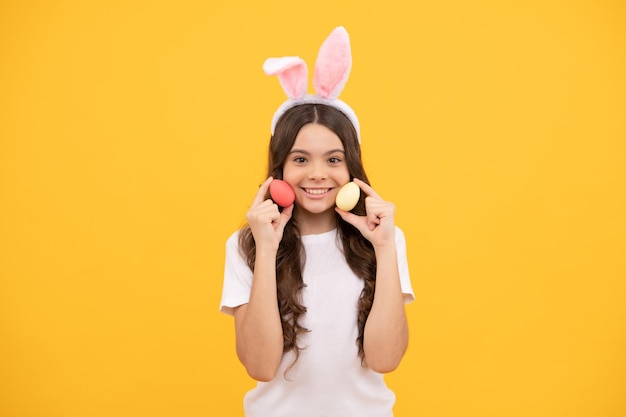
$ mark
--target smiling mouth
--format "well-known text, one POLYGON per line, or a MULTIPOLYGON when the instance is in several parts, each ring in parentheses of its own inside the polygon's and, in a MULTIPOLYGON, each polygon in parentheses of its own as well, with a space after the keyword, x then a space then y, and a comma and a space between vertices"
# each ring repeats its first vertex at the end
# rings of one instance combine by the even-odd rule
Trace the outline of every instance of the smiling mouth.
POLYGON ((327 193, 332 189, 330 188, 303 188, 304 191, 308 194, 317 195, 321 195, 327 193))

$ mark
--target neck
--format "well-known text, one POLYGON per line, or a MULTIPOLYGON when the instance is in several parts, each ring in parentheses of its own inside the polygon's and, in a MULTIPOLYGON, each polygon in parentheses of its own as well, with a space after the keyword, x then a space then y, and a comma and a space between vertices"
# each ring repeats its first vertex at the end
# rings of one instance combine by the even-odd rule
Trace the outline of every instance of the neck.
POLYGON ((315 213, 301 212, 296 208, 294 215, 301 235, 321 234, 332 230, 337 227, 337 222, 334 209, 323 213, 315 213))

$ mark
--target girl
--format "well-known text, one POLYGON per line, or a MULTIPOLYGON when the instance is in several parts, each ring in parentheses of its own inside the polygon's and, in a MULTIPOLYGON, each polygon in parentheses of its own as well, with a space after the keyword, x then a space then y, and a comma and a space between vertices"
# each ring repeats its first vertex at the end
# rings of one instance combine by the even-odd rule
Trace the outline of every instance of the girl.
POLYGON ((260 382, 245 396, 244 407, 247 417, 290 416, 391 417, 395 396, 385 385, 383 374, 394 370, 400 363, 408 344, 408 328, 403 305, 414 298, 407 269, 404 234, 394 223, 395 205, 382 199, 370 186, 362 164, 358 120, 351 108, 337 98, 346 80, 351 64, 347 33, 341 27, 332 32, 319 51, 314 80, 317 95, 304 95, 306 73, 299 58, 291 57, 266 61, 265 72, 277 74, 289 98, 278 110, 273 121, 269 152, 268 178, 260 187, 246 216, 248 224, 228 238, 221 310, 235 317, 237 355, 250 376, 260 382), (294 189, 296 202, 281 210, 268 196, 269 185, 274 178, 282 179, 294 189), (358 204, 350 213, 334 206, 339 188, 352 180, 360 187, 361 194, 358 204))

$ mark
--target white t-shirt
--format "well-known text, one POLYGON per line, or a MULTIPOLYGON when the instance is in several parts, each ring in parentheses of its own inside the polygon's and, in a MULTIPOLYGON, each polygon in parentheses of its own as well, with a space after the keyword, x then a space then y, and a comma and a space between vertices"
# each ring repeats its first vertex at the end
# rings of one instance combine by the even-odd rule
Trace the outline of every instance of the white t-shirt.
MULTIPOLYGON (((382 375, 362 366, 358 353, 357 303, 365 282, 351 271, 340 248, 341 244, 337 237, 337 230, 315 235, 306 235, 301 237, 306 256, 306 262, 303 269, 303 304, 308 309, 302 320, 303 325, 309 332, 299 336, 298 343, 304 347, 296 364, 285 375, 285 371, 294 360, 293 352, 284 353, 277 375, 272 381, 260 383, 245 395, 244 408, 246 417, 390 417, 395 400, 395 394, 387 388, 382 375)), ((232 315, 233 308, 248 302, 252 281, 252 272, 238 251, 238 231, 227 240, 224 283, 220 311, 232 315)), ((414 296, 409 277, 404 234, 397 226, 395 233, 401 284, 406 304, 413 300, 414 296)))

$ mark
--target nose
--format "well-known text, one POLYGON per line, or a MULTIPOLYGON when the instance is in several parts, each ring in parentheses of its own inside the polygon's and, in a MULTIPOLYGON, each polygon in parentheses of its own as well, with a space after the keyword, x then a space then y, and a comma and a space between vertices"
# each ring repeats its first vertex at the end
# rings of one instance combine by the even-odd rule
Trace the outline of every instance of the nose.
POLYGON ((309 179, 319 181, 327 178, 326 168, 324 164, 319 162, 315 162, 315 163, 310 164, 309 179))

